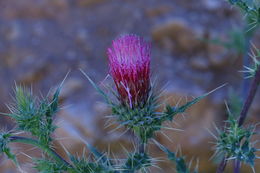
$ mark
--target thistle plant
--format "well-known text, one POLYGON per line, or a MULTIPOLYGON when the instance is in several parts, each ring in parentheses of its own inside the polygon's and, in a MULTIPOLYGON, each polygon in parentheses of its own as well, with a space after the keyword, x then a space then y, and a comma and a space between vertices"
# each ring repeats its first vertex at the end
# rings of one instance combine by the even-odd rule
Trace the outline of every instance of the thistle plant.
POLYGON ((181 106, 174 106, 166 105, 162 112, 157 112, 161 104, 159 100, 159 93, 156 93, 150 80, 150 69, 151 43, 144 41, 143 38, 133 35, 126 35, 120 37, 113 41, 112 45, 107 51, 109 63, 109 72, 113 79, 116 89, 111 91, 114 97, 110 98, 108 93, 106 93, 93 82, 89 76, 82 71, 87 78, 96 90, 100 92, 105 99, 107 104, 112 110, 112 117, 116 119, 119 127, 124 127, 133 132, 137 139, 138 150, 135 154, 130 154, 125 166, 124 165, 125 172, 134 172, 140 170, 146 170, 146 167, 153 166, 153 158, 150 157, 146 150, 146 146, 151 141, 154 143, 165 152, 170 160, 176 164, 176 171, 179 173, 186 173, 190 172, 188 167, 186 167, 185 161, 182 157, 178 157, 172 152, 165 147, 154 140, 155 134, 163 128, 168 128, 164 126, 164 122, 173 121, 175 115, 186 112, 185 111, 190 107, 214 91, 218 88, 192 100, 181 106))
POLYGON ((75 156, 71 154, 66 150, 68 161, 58 154, 53 146, 53 133, 57 127, 54 123, 54 118, 59 109, 59 96, 63 82, 53 95, 49 94, 44 98, 41 99, 33 95, 33 92, 17 85, 15 89, 14 103, 8 106, 10 113, 2 113, 2 115, 11 117, 16 123, 18 127, 10 131, 4 131, 0 133, 0 153, 5 155, 10 159, 19 167, 19 163, 9 144, 14 143, 25 143, 41 149, 43 154, 41 158, 31 158, 35 169, 42 173, 59 173, 63 172, 74 173, 124 173, 147 172, 152 167, 156 167, 157 159, 152 157, 145 147, 151 143, 155 143, 167 155, 169 160, 173 162, 175 166, 176 172, 181 173, 198 172, 196 171, 191 171, 187 165, 183 156, 179 156, 156 141, 155 136, 162 128, 166 128, 163 122, 170 121, 174 121, 174 117, 178 114, 184 112, 190 107, 214 91, 214 90, 192 100, 181 106, 176 106, 166 105, 161 112, 157 112, 162 104, 159 100, 159 94, 151 83, 150 65, 151 55, 151 43, 136 35, 126 35, 120 37, 113 41, 112 45, 107 52, 109 63, 109 72, 113 79, 115 86, 115 90, 111 90, 108 94, 92 81, 90 77, 82 71, 94 88, 104 97, 107 104, 111 109, 113 116, 112 118, 116 118, 119 128, 124 127, 133 132, 137 139, 135 143, 138 149, 127 154, 128 158, 115 160, 105 153, 100 152, 93 146, 87 143, 86 148, 91 152, 90 156, 86 156, 85 152, 80 156, 75 156), (23 136, 21 132, 25 132, 31 136, 23 136))
MULTIPOLYGON (((167 122, 175 121, 175 116, 182 113, 208 95, 223 86, 223 85, 203 95, 193 99, 182 105, 173 105, 165 104, 160 97, 160 94, 151 82, 151 71, 150 67, 151 59, 151 43, 136 35, 123 35, 114 40, 111 45, 107 50, 109 69, 109 73, 113 80, 114 84, 107 92, 99 87, 85 72, 81 70, 90 83, 103 97, 107 106, 111 109, 112 115, 107 118, 115 120, 118 126, 116 129, 123 127, 132 132, 136 139, 133 143, 137 149, 133 151, 127 151, 125 159, 113 159, 106 153, 100 152, 93 146, 86 142, 86 147, 91 153, 87 155, 84 151, 81 156, 75 156, 66 150, 66 159, 59 155, 55 150, 53 143, 53 133, 57 127, 54 123, 55 116, 59 110, 59 96, 64 80, 52 95, 48 94, 45 98, 38 98, 29 90, 20 86, 15 87, 14 103, 7 106, 11 113, 2 113, 2 115, 11 117, 17 125, 16 128, 10 131, 2 131, 0 134, 0 154, 4 154, 10 159, 19 167, 19 161, 10 147, 10 143, 20 143, 29 144, 42 150, 42 157, 38 158, 32 157, 32 161, 36 170, 41 173, 125 173, 148 172, 151 167, 157 167, 158 158, 152 158, 152 153, 147 149, 147 145, 154 144, 166 154, 168 160, 173 163, 175 172, 180 173, 198 173, 198 163, 195 169, 191 168, 192 163, 187 164, 184 156, 172 151, 156 140, 155 134, 161 132, 167 122)), ((244 126, 247 115, 255 96, 260 83, 260 65, 259 60, 260 52, 256 47, 251 56, 253 60, 253 66, 245 64, 245 72, 248 78, 253 79, 247 95, 242 105, 238 98, 230 101, 230 110, 228 106, 228 119, 225 123, 223 130, 216 128, 217 132, 215 146, 215 154, 224 157, 218 168, 217 173, 224 172, 228 160, 235 160, 234 173, 239 173, 241 162, 250 165, 254 171, 254 165, 257 158, 255 145, 251 138, 255 133, 255 125, 244 126)), ((231 3, 239 7, 247 16, 248 21, 253 21, 252 26, 249 30, 256 30, 260 20, 259 1, 235 0, 230 0, 231 3)), ((246 44, 242 43, 245 39, 239 39, 239 43, 237 46, 235 40, 225 45, 229 47, 246 50, 246 44)))
POLYGON ((260 5, 259 1, 255 0, 228 0, 231 4, 239 8, 245 16, 246 22, 245 28, 241 35, 244 39, 243 49, 243 63, 245 70, 243 70, 244 74, 244 78, 241 83, 243 88, 241 96, 243 99, 243 105, 239 106, 243 108, 238 112, 232 113, 228 113, 229 117, 225 127, 223 131, 217 130, 219 136, 217 140, 216 149, 216 153, 222 153, 224 157, 219 166, 216 173, 220 173, 224 171, 228 161, 230 160, 234 160, 234 173, 240 173, 241 162, 248 164, 254 169, 254 160, 258 157, 254 154, 257 150, 252 143, 251 137, 255 134, 252 127, 248 128, 242 127, 245 121, 249 110, 253 101, 259 85, 260 81, 259 53, 259 51, 256 47, 252 52, 251 57, 248 52, 250 48, 250 41, 259 26, 260 20, 260 5), (253 65, 250 65, 250 57, 252 58, 253 65), (248 80, 253 79, 250 84, 248 80))
POLYGON ((132 35, 128 35, 123 37, 119 38, 112 43, 112 47, 108 49, 107 53, 109 60, 109 69, 110 73, 113 78, 118 93, 116 96, 117 100, 117 104, 112 104, 112 113, 116 115, 119 120, 126 126, 131 129, 136 133, 143 143, 147 143, 147 138, 150 138, 157 129, 155 125, 161 125, 156 123, 154 117, 161 118, 156 114, 156 110, 158 106, 158 102, 156 101, 156 97, 151 88, 150 81, 150 64, 151 44, 136 36, 132 35))
MULTIPOLYGON (((147 140, 152 137, 155 131, 159 130, 161 125, 165 118, 166 114, 160 114, 155 110, 158 109, 159 104, 157 100, 158 98, 154 92, 152 87, 150 83, 150 64, 151 44, 136 36, 132 35, 129 35, 119 38, 113 42, 112 47, 108 49, 109 65, 110 69, 110 73, 113 78, 117 91, 118 91, 116 97, 118 102, 112 104, 112 113, 116 116, 118 120, 128 128, 132 130, 137 135, 140 140, 141 144, 143 144, 147 143, 147 140)), ((143 148, 143 145, 139 146, 143 148)))
MULTIPOLYGON (((254 162, 257 157, 254 153, 260 149, 253 148, 255 147, 250 143, 257 143, 257 141, 251 141, 251 137, 256 134, 255 129, 253 124, 250 128, 241 127, 246 120, 247 114, 255 96, 257 89, 259 85, 260 71, 258 66, 258 69, 252 73, 255 73, 253 82, 251 84, 249 92, 240 113, 234 116, 229 114, 228 120, 225 127, 222 131, 218 129, 217 130, 219 136, 217 139, 217 143, 216 152, 221 153, 225 156, 220 164, 218 168, 217 173, 222 173, 227 165, 227 161, 231 160, 235 160, 235 169, 234 173, 239 173, 240 167, 241 166, 240 161, 250 165, 254 171, 254 162)), ((252 70, 254 69, 249 69, 252 70)))

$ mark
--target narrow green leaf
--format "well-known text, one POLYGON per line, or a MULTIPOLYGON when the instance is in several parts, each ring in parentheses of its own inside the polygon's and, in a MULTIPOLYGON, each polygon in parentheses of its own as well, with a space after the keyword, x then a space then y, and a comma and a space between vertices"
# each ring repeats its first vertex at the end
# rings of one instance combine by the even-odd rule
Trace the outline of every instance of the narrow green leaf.
POLYGON ((195 104, 207 96, 219 89, 225 86, 227 84, 224 84, 220 86, 207 93, 206 93, 203 95, 196 98, 191 101, 187 102, 185 105, 181 106, 177 109, 179 114, 180 113, 181 113, 185 112, 188 108, 195 104))
POLYGON ((63 80, 59 86, 56 90, 53 96, 52 101, 50 107, 51 107, 51 111, 55 113, 58 109, 58 105, 59 97, 62 87, 70 72, 70 70, 66 75, 63 80))
POLYGON ((111 102, 107 95, 101 88, 97 86, 91 78, 81 69, 80 70, 82 73, 88 80, 95 89, 104 97, 105 101, 109 104, 111 104, 111 102))
POLYGON ((224 84, 220 86, 207 93, 205 93, 205 94, 194 99, 179 107, 172 107, 168 105, 167 104, 165 113, 168 119, 171 120, 172 120, 173 116, 179 113, 184 113, 187 109, 201 100, 210 94, 221 88, 225 86, 227 84, 224 84))

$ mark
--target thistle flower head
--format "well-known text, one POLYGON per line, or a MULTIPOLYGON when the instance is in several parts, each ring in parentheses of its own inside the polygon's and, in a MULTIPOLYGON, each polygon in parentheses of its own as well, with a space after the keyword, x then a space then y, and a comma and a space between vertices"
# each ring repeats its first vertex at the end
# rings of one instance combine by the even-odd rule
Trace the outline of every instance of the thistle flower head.
POLYGON ((123 105, 127 105, 131 108, 138 107, 142 107, 147 101, 150 89, 150 66, 151 44, 145 41, 141 38, 137 36, 133 35, 125 35, 113 41, 112 45, 107 51, 109 62, 110 73, 114 81, 119 95, 119 99, 123 105))

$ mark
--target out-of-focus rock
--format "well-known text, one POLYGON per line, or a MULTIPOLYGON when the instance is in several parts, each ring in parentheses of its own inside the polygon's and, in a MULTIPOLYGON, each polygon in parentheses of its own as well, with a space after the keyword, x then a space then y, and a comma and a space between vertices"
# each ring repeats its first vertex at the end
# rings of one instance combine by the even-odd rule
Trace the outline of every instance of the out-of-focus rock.
POLYGON ((205 6, 208 10, 216 10, 221 8, 222 2, 218 0, 204 0, 202 1, 205 6))
POLYGON ((198 70, 204 71, 209 69, 209 66, 210 64, 207 58, 200 56, 196 57, 192 57, 190 61, 190 65, 193 69, 198 70))
POLYGON ((184 20, 180 19, 172 19, 162 23, 158 24, 152 28, 152 36, 153 38, 160 46, 168 48, 169 46, 167 45, 173 46, 173 50, 179 52, 187 53, 191 53, 195 51, 200 47, 201 47, 201 41, 198 40, 199 36, 199 33, 198 33, 194 30, 195 28, 185 22, 184 20), (171 43, 168 42, 170 41, 171 43))
POLYGON ((83 88, 84 84, 85 83, 81 80, 77 78, 68 78, 70 79, 66 80, 64 86, 62 88, 60 96, 63 99, 68 99, 69 97, 73 97, 73 93, 74 94, 83 88))
POLYGON ((13 22, 9 27, 8 26, 4 33, 5 38, 10 41, 14 41, 21 36, 22 32, 21 31, 20 26, 17 22, 13 22))
POLYGON ((27 66, 29 66, 25 72, 23 73, 18 74, 17 78, 19 83, 26 84, 24 85, 29 85, 38 81, 42 80, 45 76, 47 74, 51 71, 51 66, 50 64, 40 63, 39 64, 29 65, 27 66))
POLYGON ((44 1, 38 0, 20 0, 18 1, 12 0, 7 1, 9 2, 5 1, 1 2, 0 5, 5 7, 6 8, 2 8, 2 12, 1 12, 5 17, 10 18, 19 18, 23 17, 36 18, 44 18, 55 17, 58 10, 59 13, 66 10, 69 6, 69 0, 48 0, 44 1))
POLYGON ((153 17, 157 17, 169 12, 170 11, 172 10, 171 7, 163 5, 161 6, 160 6, 153 8, 149 8, 145 10, 147 11, 145 11, 147 16, 153 18, 153 17))
POLYGON ((55 121, 58 127, 55 131, 54 136, 58 139, 54 142, 56 146, 62 146, 60 147, 56 147, 57 151, 63 155, 64 156, 66 155, 64 151, 66 150, 73 154, 80 153, 84 150, 84 147, 86 150, 86 142, 93 144, 95 135, 93 132, 94 125, 90 126, 90 124, 94 124, 90 121, 92 120, 87 121, 87 117, 90 116, 88 111, 87 113, 87 109, 82 106, 71 105, 67 107, 66 107, 60 111, 55 121))
POLYGON ((83 7, 92 6, 90 5, 95 5, 104 1, 106 0, 75 0, 75 3, 80 6, 83 7))
POLYGON ((16 58, 13 56, 11 52, 7 52, 9 53, 2 53, 1 55, 1 59, 2 57, 1 62, 2 64, 0 65, 3 65, 5 67, 13 67, 17 62, 16 58))
POLYGON ((238 54, 236 55, 233 50, 228 50, 224 47, 220 45, 213 44, 209 44, 208 53, 210 65, 213 68, 221 69, 226 68, 233 62, 234 62, 235 58, 238 58, 238 54))

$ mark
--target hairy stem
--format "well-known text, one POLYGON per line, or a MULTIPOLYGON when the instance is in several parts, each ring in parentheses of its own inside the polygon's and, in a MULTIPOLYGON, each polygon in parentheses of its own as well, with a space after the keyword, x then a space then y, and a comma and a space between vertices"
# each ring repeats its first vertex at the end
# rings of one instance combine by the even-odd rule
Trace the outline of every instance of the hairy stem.
POLYGON ((20 143, 29 144, 35 146, 39 148, 47 154, 58 162, 65 165, 69 167, 73 167, 70 164, 57 153, 53 150, 48 147, 44 146, 41 144, 36 140, 29 138, 17 136, 13 136, 9 137, 10 142, 15 143, 20 143))

